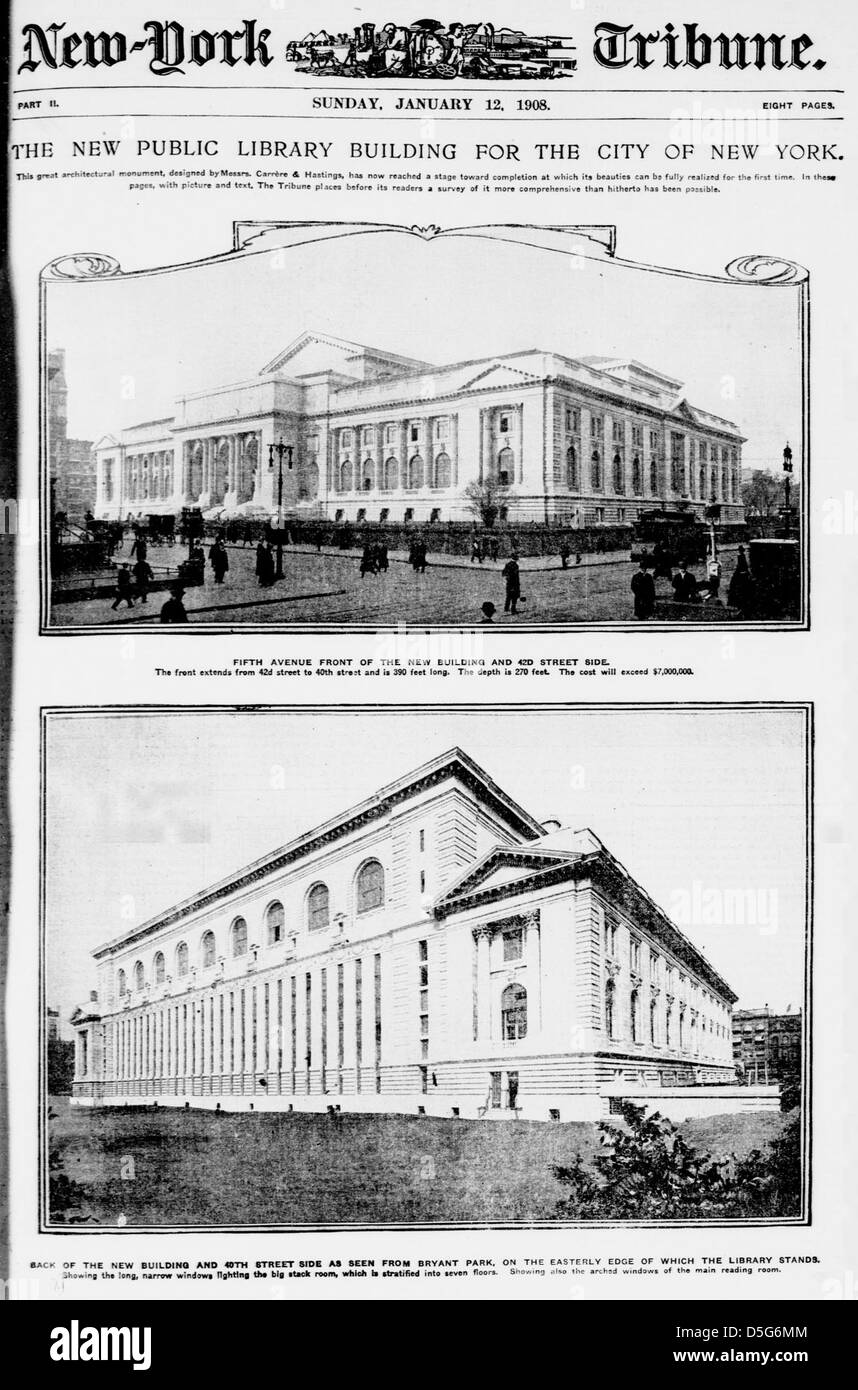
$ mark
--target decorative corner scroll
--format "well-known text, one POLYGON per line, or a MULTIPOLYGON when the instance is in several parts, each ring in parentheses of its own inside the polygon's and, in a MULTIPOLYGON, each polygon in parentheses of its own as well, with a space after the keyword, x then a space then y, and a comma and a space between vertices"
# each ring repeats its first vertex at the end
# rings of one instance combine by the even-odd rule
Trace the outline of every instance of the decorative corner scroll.
POLYGON ((757 254, 738 258, 726 265, 726 273, 731 279, 767 285, 798 284, 809 279, 809 271, 804 267, 794 262, 778 257, 757 254))
POLYGON ((42 271, 42 278, 72 280, 82 280, 111 277, 122 275, 121 265, 115 258, 99 253, 77 253, 60 257, 49 263, 42 271))
POLYGON ((437 225, 429 225, 422 227, 413 224, 409 229, 409 231, 425 240, 430 240, 441 234, 441 228, 437 225))

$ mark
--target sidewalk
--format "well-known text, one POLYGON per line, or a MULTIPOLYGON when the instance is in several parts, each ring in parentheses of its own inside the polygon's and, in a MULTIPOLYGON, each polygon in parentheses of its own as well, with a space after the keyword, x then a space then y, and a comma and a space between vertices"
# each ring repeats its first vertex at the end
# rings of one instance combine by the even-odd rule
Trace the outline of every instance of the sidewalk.
MULTIPOLYGON (((485 558, 481 565, 466 555, 450 554, 428 550, 427 555, 427 567, 490 571, 502 569, 509 556, 502 556, 495 560, 485 558)), ((346 550, 333 546, 324 545, 319 549, 313 544, 290 544, 283 547, 284 554, 291 553, 319 554, 331 557, 344 559, 354 563, 360 561, 361 550, 356 547, 346 550)), ((581 565, 576 565, 574 554, 569 557, 568 571, 594 566, 631 563, 629 550, 605 552, 600 554, 581 554, 581 565)), ((534 556, 519 556, 519 567, 522 572, 562 570, 559 554, 534 556)), ((404 550, 390 550, 387 557, 390 563, 409 564, 409 553, 404 550)), ((243 546, 227 546, 241 551, 243 546)))

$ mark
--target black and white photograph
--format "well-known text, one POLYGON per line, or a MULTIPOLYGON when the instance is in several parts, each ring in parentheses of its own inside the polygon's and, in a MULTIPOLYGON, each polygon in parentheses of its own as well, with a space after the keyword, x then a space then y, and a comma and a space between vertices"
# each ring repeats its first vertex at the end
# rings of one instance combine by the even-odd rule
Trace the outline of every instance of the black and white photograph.
POLYGON ((121 1230, 542 1223, 802 1223, 808 1217, 809 709, 797 706, 615 706, 427 709, 416 741, 413 709, 51 710, 44 717, 45 1227, 121 1230))
POLYGON ((777 258, 749 255, 710 277, 618 259, 613 228, 237 224, 234 252, 194 264, 127 272, 108 255, 64 256, 47 267, 42 280, 47 629, 292 626, 296 629, 475 626, 489 613, 498 628, 689 626, 801 626, 807 610, 801 510, 806 478, 807 272, 777 258))

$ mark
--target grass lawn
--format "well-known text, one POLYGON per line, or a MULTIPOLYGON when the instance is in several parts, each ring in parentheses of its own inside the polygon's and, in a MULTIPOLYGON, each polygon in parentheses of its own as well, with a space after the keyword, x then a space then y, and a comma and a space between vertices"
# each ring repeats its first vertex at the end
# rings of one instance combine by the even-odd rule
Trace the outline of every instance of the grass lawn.
MULTIPOLYGON (((239 1113, 143 1108, 89 1110, 69 1107, 67 1097, 52 1097, 49 1133, 54 1172, 69 1179, 76 1206, 56 1204, 51 1221, 83 1220, 99 1226, 369 1224, 493 1223, 551 1220, 564 1190, 553 1176, 552 1165, 570 1163, 579 1152, 586 1161, 599 1150, 598 1127, 588 1123, 552 1124, 521 1121, 496 1122, 408 1116, 239 1113)), ((692 1145, 717 1156, 762 1148, 782 1131, 787 1116, 767 1113, 720 1116, 685 1122, 679 1129, 692 1145)))

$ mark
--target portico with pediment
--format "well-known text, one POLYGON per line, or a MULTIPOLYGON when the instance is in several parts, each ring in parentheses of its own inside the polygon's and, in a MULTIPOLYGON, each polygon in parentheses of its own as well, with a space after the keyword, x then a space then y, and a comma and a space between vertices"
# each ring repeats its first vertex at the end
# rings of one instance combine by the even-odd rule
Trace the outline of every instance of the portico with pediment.
POLYGON ((668 505, 701 514, 718 501, 723 521, 741 521, 741 432, 733 423, 689 404, 681 382, 632 360, 568 356, 538 348, 441 366, 307 329, 264 365, 256 377, 181 396, 171 415, 105 435, 97 447, 97 516, 122 517, 139 512, 174 512, 187 505, 230 510, 251 504, 273 510, 277 503, 277 472, 269 467, 270 446, 281 441, 291 452, 292 467, 284 470, 283 506, 290 516, 373 523, 474 520, 468 489, 496 485, 501 520, 594 524, 633 521, 640 511, 668 505))

